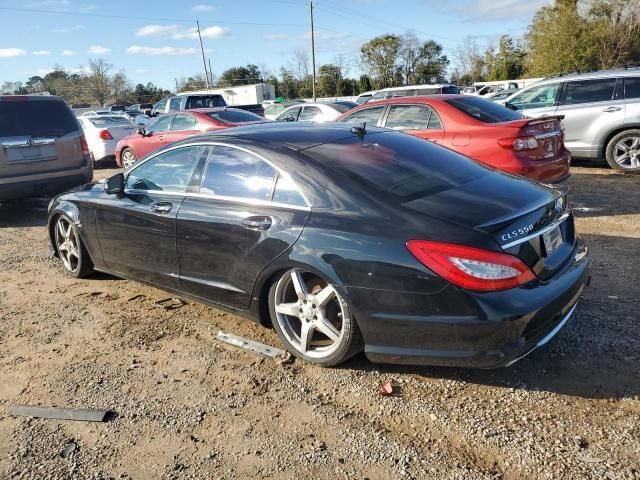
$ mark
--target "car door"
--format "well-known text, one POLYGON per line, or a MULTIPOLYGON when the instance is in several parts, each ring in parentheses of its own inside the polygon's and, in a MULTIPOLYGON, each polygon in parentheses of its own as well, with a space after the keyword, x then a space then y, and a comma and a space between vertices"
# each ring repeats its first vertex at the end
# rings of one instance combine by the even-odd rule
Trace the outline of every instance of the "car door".
POLYGON ((444 131, 442 123, 438 115, 431 106, 422 104, 395 104, 390 106, 387 113, 384 118, 382 127, 403 131, 405 133, 425 139, 435 143, 441 142, 444 137, 444 131))
POLYGON ((177 246, 182 290, 202 298, 235 308, 245 309, 249 307, 255 281, 265 266, 288 249, 298 238, 310 214, 310 209, 303 196, 286 173, 278 170, 263 158, 245 149, 227 145, 214 145, 203 170, 201 186, 197 193, 189 193, 179 208, 177 223, 177 246))
POLYGON ((341 118, 340 122, 356 123, 360 124, 365 123, 372 126, 380 126, 382 121, 382 117, 387 105, 377 105, 356 110, 341 118))
POLYGON ((556 113, 565 116, 562 122, 565 134, 565 144, 574 156, 579 156, 593 157, 597 156, 600 149, 599 143, 607 134, 623 125, 625 114, 625 102, 622 96, 623 81, 619 79, 620 98, 615 98, 616 85, 617 81, 615 77, 608 78, 568 81, 564 84, 563 90, 556 113))
POLYGON ((195 116, 185 113, 175 114, 168 132, 166 132, 164 142, 167 144, 183 139, 191 135, 202 132, 198 128, 198 122, 195 116))
POLYGON ((516 110, 520 111, 525 115, 531 117, 538 117, 546 115, 555 115, 560 96, 562 84, 561 82, 556 82, 533 86, 518 93, 512 97, 506 105, 516 110))
POLYGON ((146 127, 144 129, 144 135, 136 139, 136 141, 132 142, 133 148, 137 158, 141 158, 149 153, 162 147, 168 143, 167 138, 167 132, 169 131, 174 115, 172 114, 166 114, 158 117, 146 127))
POLYGON ((205 158, 210 147, 204 146, 185 146, 163 152, 141 163, 130 171, 126 179, 124 195, 104 195, 96 204, 96 218, 97 230, 105 264, 110 269, 142 280, 171 288, 179 288, 179 274, 176 247, 176 216, 196 166, 201 158, 205 158))

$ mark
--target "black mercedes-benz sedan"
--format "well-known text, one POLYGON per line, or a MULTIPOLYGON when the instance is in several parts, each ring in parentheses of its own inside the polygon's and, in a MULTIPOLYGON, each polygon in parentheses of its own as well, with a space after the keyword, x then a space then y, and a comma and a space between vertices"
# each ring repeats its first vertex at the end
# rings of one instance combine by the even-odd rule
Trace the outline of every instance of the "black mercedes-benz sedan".
POLYGON ((272 325, 289 351, 303 360, 325 366, 336 365, 363 350, 370 360, 379 362, 468 366, 488 368, 509 365, 552 338, 572 316, 589 275, 587 249, 575 231, 573 216, 562 191, 490 169, 454 152, 406 134, 362 125, 297 123, 256 125, 191 137, 165 147, 101 183, 86 185, 56 197, 49 206, 49 229, 52 246, 68 274, 83 278, 95 270, 146 283, 272 325))

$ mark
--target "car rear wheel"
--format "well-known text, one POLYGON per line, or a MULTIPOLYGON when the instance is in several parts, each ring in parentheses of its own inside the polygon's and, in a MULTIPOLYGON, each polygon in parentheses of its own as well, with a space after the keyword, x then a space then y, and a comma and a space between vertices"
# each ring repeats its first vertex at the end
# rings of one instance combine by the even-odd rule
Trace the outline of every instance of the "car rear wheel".
POLYGON ((362 350, 363 343, 360 331, 355 321, 351 316, 349 308, 346 302, 334 287, 316 274, 299 269, 293 269, 286 272, 272 286, 269 293, 269 307, 274 328, 290 352, 297 357, 311 363, 327 367, 342 363, 362 350))
POLYGON ((63 266, 66 273, 76 278, 83 278, 89 276, 93 271, 93 264, 84 245, 81 240, 76 227, 72 221, 65 215, 60 215, 55 222, 54 232, 56 248, 59 256, 63 263, 63 266))
POLYGON ((606 151, 606 159, 610 166, 616 170, 633 173, 640 173, 640 129, 632 129, 620 133, 614 136, 608 143, 606 151))
POLYGON ((122 151, 121 156, 121 160, 122 166, 125 170, 131 166, 135 163, 137 159, 133 151, 129 148, 126 148, 122 151))

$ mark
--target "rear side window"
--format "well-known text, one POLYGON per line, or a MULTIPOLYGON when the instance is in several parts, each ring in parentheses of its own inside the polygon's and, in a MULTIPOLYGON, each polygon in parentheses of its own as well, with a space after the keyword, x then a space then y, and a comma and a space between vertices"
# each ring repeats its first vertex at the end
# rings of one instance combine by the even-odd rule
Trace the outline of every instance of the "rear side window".
POLYGON ((7 101, 0 100, 0 137, 23 136, 59 136, 79 131, 79 125, 71 110, 64 102, 55 100, 17 100, 7 101))
POLYGON ((172 111, 176 111, 180 110, 181 100, 183 99, 179 98, 172 98, 170 101, 169 106, 169 110, 172 111))
POLYGON ((383 106, 377 106, 373 107, 366 108, 354 112, 340 120, 341 122, 360 123, 365 122, 370 125, 374 126, 377 125, 379 119, 385 107, 383 106))
POLYGON ((490 170, 463 156, 452 151, 435 146, 419 138, 390 131, 367 134, 363 140, 356 136, 336 142, 316 146, 302 151, 307 155, 333 170, 336 178, 346 177, 358 184, 364 189, 376 195, 381 195, 393 202, 402 203, 409 202, 475 180, 488 174, 490 170))
POLYGON ((586 103, 603 102, 612 100, 616 83, 616 78, 603 79, 568 82, 565 85, 563 95, 563 103, 569 105, 586 103))
POLYGON ((207 163, 201 187, 201 193, 211 194, 221 196, 247 199, 270 200, 274 180, 277 172, 273 167, 257 156, 240 149, 223 146, 216 146, 207 163))
POLYGON ((524 115, 497 104, 489 100, 472 96, 457 98, 446 100, 448 104, 479 121, 486 123, 493 123, 504 122, 522 119, 524 115))
POLYGON ((290 177, 279 174, 274 192, 273 201, 277 203, 299 206, 307 206, 307 205, 303 197, 290 177))
POLYGON ((222 110, 224 111, 212 112, 207 113, 208 116, 216 120, 226 123, 234 124, 237 123, 249 122, 264 121, 264 118, 258 115, 251 112, 238 110, 222 110))
POLYGON ((386 122, 386 128, 390 128, 396 130, 426 130, 429 124, 429 120, 433 110, 432 108, 425 105, 392 105, 389 110, 386 122))
POLYGON ((625 99, 635 99, 640 98, 640 78, 625 78, 624 82, 625 88, 625 99))
POLYGON ((205 95, 203 96, 188 96, 186 104, 185 109, 204 108, 210 108, 226 106, 226 103, 221 95, 205 95))

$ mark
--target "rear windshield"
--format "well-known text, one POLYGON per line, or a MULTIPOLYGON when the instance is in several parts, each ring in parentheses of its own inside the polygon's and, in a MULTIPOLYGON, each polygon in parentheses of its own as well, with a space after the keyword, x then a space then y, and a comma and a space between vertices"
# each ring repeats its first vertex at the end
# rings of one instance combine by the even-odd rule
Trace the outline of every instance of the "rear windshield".
POLYGON ((504 122, 522 119, 523 115, 493 102, 489 100, 473 96, 465 97, 446 100, 447 103, 466 114, 484 123, 493 123, 504 122))
POLYGON ((335 102, 337 103, 332 103, 331 106, 341 113, 343 113, 358 105, 354 102, 335 102))
POLYGON ((59 136, 80 130, 79 126, 69 107, 61 101, 51 100, 20 100, 16 101, 0 101, 0 137, 23 136, 59 136))
POLYGON ((125 125, 130 126, 131 124, 130 120, 126 117, 122 116, 100 116, 102 117, 90 118, 88 119, 94 126, 99 127, 106 127, 120 125, 125 125))
POLYGON ((334 170, 336 178, 347 177, 373 193, 398 203, 410 202, 419 198, 455 187, 486 175, 490 170, 457 153, 431 144, 422 139, 396 132, 378 132, 369 134, 362 140, 358 137, 353 137, 333 143, 318 145, 302 151, 305 154, 334 170))
POLYGON ((115 105, 110 107, 110 111, 125 111, 125 107, 121 105, 115 105))
POLYGON ((224 123, 238 123, 249 122, 264 121, 265 119, 258 115, 251 112, 239 110, 225 110, 227 111, 210 112, 206 114, 216 120, 220 121, 224 123))
POLYGON ((221 95, 206 95, 202 96, 190 96, 187 100, 185 109, 206 108, 210 108, 217 107, 226 106, 226 103, 221 95))
POLYGON ((455 86, 446 86, 442 88, 442 93, 445 94, 459 94, 460 92, 459 88, 455 86))

